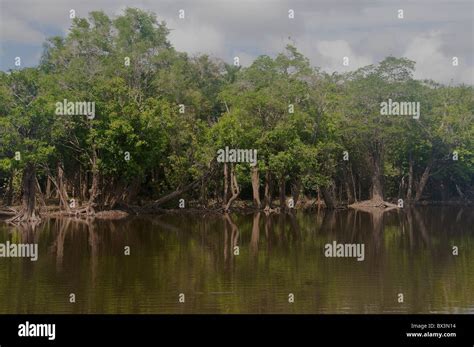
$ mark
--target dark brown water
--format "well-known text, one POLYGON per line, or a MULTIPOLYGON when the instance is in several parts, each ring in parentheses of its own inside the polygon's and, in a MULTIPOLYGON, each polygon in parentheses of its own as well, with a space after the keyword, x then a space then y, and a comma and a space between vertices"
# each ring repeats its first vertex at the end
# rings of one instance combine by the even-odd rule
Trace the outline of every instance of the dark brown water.
POLYGON ((472 208, 426 207, 414 209, 372 214, 352 211, 324 212, 298 212, 294 215, 257 215, 204 216, 191 214, 132 217, 117 221, 82 221, 71 219, 50 219, 37 228, 23 229, 0 223, 0 242, 38 242, 39 257, 36 263, 24 258, 0 258, 0 313, 396 313, 474 313, 474 212, 472 208), (334 241, 341 243, 364 243, 365 257, 362 262, 352 258, 329 258, 324 256, 324 245, 334 241), (76 304, 69 303, 69 293, 76 293, 76 304), (185 303, 178 302, 180 292, 185 294, 185 303), (398 293, 404 294, 404 303, 398 303, 398 293), (453 255, 453 246, 459 247, 459 255, 453 255), (124 255, 125 246, 130 246, 130 255, 124 255), (294 296, 294 303, 287 302, 291 292, 294 296))

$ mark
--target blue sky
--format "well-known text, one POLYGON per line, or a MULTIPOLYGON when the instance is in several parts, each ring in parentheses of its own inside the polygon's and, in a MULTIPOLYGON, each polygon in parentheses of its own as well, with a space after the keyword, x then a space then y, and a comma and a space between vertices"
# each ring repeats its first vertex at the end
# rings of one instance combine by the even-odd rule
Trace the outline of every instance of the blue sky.
POLYGON ((14 67, 14 58, 20 55, 23 67, 36 65, 40 59, 43 43, 47 37, 66 34, 70 25, 69 10, 74 9, 78 17, 86 17, 91 10, 102 10, 111 16, 117 15, 126 7, 136 7, 152 11, 171 28, 170 41, 179 50, 194 54, 205 53, 231 62, 234 56, 239 56, 242 64, 247 65, 259 54, 275 55, 291 42, 316 65, 327 71, 342 71, 353 70, 365 65, 377 62, 387 56, 403 56, 416 61, 416 77, 433 79, 440 82, 457 84, 461 83, 474 84, 474 0, 435 0, 391 1, 387 0, 351 1, 244 0, 190 0, 182 1, 160 0, 132 1, 92 0, 0 0, 0 69, 5 71, 14 67), (177 18, 179 9, 185 9, 185 20, 177 18), (452 67, 452 56, 459 57, 459 66, 452 67), (288 9, 295 10, 295 19, 288 19, 288 9), (342 61, 343 56, 349 57, 349 66, 343 66, 342 61), (397 18, 399 8, 404 12, 404 19, 397 18))

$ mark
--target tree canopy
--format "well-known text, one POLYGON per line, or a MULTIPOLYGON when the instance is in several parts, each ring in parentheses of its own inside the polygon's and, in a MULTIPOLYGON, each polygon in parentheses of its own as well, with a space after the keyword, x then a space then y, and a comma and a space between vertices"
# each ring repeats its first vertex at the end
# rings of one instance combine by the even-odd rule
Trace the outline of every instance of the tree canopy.
POLYGON ((237 197, 248 201, 252 196, 257 208, 272 208, 274 197, 279 196, 279 209, 287 209, 286 199, 290 194, 295 206, 302 198, 321 196, 329 208, 366 199, 419 201, 424 200, 470 200, 473 196, 474 157, 473 86, 443 84, 413 79, 416 63, 405 58, 388 57, 379 63, 347 73, 327 73, 315 67, 294 46, 288 45, 277 57, 259 56, 247 67, 236 66, 206 55, 193 56, 175 50, 168 38, 169 30, 152 12, 128 8, 114 20, 102 12, 91 12, 88 18, 75 18, 67 36, 48 38, 38 67, 0 72, 0 182, 4 205, 12 205, 21 200, 25 218, 29 220, 38 208, 36 200, 57 199, 59 206, 68 213, 83 206, 88 214, 122 205, 145 205, 149 202, 177 207, 177 199, 184 197, 201 207, 220 206, 227 211, 237 197), (253 168, 247 163, 216 163, 216 150, 225 148, 258 150, 258 164, 253 168), (95 117, 80 115, 57 115, 55 104, 64 102, 94 102, 95 117), (389 101, 420 104, 420 116, 381 114, 381 104, 389 101), (260 205, 260 193, 266 198, 260 205))

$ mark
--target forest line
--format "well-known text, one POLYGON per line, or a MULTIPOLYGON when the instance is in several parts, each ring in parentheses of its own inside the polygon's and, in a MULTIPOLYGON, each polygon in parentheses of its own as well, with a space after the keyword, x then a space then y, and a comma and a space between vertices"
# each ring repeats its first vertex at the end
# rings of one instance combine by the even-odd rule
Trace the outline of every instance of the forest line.
POLYGON ((235 206, 280 211, 321 199, 330 209, 368 200, 367 206, 387 206, 401 198, 407 204, 428 201, 470 203, 473 197, 474 157, 473 86, 447 85, 414 79, 415 63, 405 58, 388 57, 379 63, 346 73, 327 73, 315 67, 294 46, 288 45, 277 57, 260 56, 248 67, 237 66, 206 55, 191 56, 175 50, 168 39, 169 29, 152 13, 129 8, 113 20, 102 12, 91 12, 88 19, 75 18, 67 36, 48 38, 38 67, 0 72, 0 191, 4 214, 11 214, 11 222, 37 221, 52 203, 64 214, 94 215, 97 211, 121 208, 144 209, 191 207, 228 212, 235 206), (229 148, 255 153, 255 163, 218 159, 218 152, 229 148))

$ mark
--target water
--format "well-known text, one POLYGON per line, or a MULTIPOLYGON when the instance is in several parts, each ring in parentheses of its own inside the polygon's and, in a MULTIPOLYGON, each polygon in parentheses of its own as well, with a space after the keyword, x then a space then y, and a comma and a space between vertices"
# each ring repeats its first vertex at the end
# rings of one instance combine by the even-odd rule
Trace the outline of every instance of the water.
POLYGON ((347 210, 332 212, 323 211, 299 212, 293 215, 232 214, 228 217, 196 214, 176 214, 134 217, 111 221, 96 220, 89 222, 71 219, 49 219, 37 228, 19 228, 0 223, 0 244, 7 241, 39 244, 39 258, 36 263, 24 258, 0 258, 0 313, 474 313, 474 212, 472 208, 446 207, 421 207, 417 209, 372 213, 347 210), (365 259, 359 262, 354 258, 328 258, 324 256, 324 245, 335 241, 342 243, 364 243, 365 259), (70 292, 76 294, 76 304, 69 303, 70 292), (185 294, 185 303, 178 302, 180 292, 185 294), (453 246, 459 247, 459 256, 453 256, 453 246), (398 293, 403 293, 404 303, 398 303, 398 293), (130 256, 124 255, 125 246, 130 246, 130 256), (291 292, 294 296, 294 303, 287 302, 291 292))

